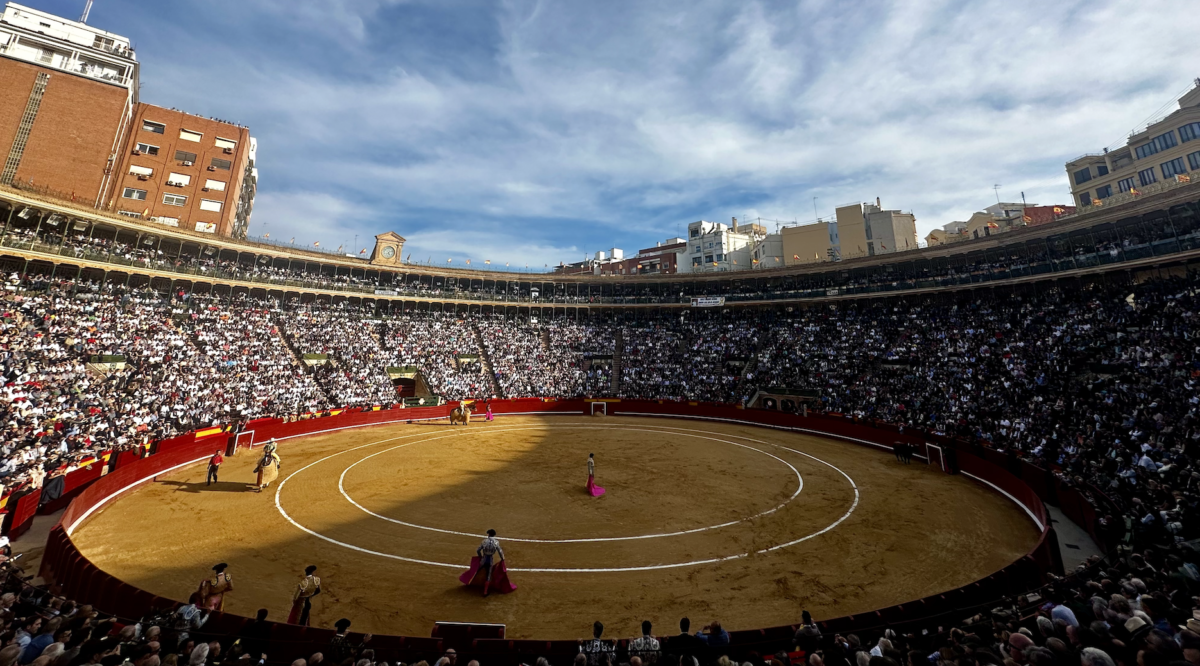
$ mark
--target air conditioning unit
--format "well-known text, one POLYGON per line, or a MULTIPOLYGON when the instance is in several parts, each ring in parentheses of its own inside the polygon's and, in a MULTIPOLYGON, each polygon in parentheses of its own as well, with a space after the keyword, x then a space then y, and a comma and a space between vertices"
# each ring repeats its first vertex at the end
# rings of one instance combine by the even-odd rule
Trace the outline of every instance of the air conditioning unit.
POLYGON ((192 161, 184 161, 182 163, 181 162, 182 166, 190 167, 195 165, 192 161))
POLYGON ((140 150, 134 149, 132 152, 133 155, 137 156, 142 154, 140 150))
POLYGON ((208 166, 207 169, 207 170, 211 172, 215 172, 216 171, 216 167, 212 166, 208 166))
POLYGON ((201 189, 203 190, 201 191, 208 192, 209 190, 209 188, 205 187, 201 189))
POLYGON ((234 153, 233 149, 229 148, 224 148, 224 153, 228 155, 232 155, 234 153))
POLYGON ((145 175, 138 175, 137 177, 139 181, 148 181, 149 177, 145 175))
POLYGON ((167 185, 169 186, 182 187, 182 183, 170 181, 167 181, 167 185))

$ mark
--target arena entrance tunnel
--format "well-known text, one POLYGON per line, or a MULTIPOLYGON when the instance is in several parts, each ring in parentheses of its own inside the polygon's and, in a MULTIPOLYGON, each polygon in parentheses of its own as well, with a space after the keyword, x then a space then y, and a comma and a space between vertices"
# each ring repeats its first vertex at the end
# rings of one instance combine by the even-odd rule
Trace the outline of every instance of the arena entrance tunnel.
MULTIPOLYGON (((1035 544, 1023 555, 986 577, 955 588, 867 612, 820 619, 825 633, 841 633, 920 624, 992 602, 999 597, 1040 586, 1048 574, 1061 572, 1053 530, 1041 497, 1054 498, 1069 516, 1095 535, 1095 512, 1076 490, 1056 487, 1050 474, 1030 465, 1012 466, 1012 461, 994 452, 932 435, 829 415, 802 416, 710 404, 630 400, 601 401, 528 399, 491 402, 500 428, 509 416, 539 417, 552 425, 569 415, 574 422, 612 424, 617 416, 639 417, 638 422, 662 423, 664 432, 688 425, 726 424, 817 436, 888 452, 897 441, 910 445, 921 463, 927 456, 943 471, 960 473, 1016 505, 1036 530, 1035 544), (595 410, 605 412, 610 418, 589 417, 595 410)), ((130 585, 91 563, 71 537, 104 506, 156 479, 204 462, 214 451, 232 441, 257 445, 275 437, 286 457, 289 443, 312 437, 444 419, 454 404, 433 408, 345 411, 333 416, 289 423, 268 419, 251 422, 242 433, 194 433, 158 443, 145 458, 122 457, 109 473, 90 483, 69 506, 49 537, 41 574, 65 596, 124 618, 137 618, 154 609, 173 607, 180 601, 130 585)), ((454 634, 435 637, 376 635, 372 643, 380 659, 411 661, 434 656, 448 646, 498 663, 530 661, 533 654, 562 659, 576 653, 576 641, 497 637, 495 629, 469 627, 454 634)), ((271 661, 290 661, 327 645, 333 629, 275 625, 271 661)), ((799 621, 799 607, 790 623, 731 632, 734 649, 745 652, 786 650, 799 621)), ((236 634, 250 620, 231 613, 214 613, 203 632, 219 635, 236 634)), ((655 627, 672 631, 671 623, 658 622, 655 627)), ((529 582, 515 573, 517 585, 529 582)), ((273 617, 280 617, 283 610, 273 609, 273 617)), ((201 571, 190 575, 198 582, 201 571)))

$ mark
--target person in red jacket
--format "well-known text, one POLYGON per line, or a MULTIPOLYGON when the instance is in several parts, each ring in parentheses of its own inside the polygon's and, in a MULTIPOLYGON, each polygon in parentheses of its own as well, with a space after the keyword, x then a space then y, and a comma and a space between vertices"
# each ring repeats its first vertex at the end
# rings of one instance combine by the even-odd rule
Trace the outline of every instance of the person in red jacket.
POLYGON ((223 457, 219 449, 210 460, 208 466, 206 486, 218 481, 219 466, 223 463, 223 457))

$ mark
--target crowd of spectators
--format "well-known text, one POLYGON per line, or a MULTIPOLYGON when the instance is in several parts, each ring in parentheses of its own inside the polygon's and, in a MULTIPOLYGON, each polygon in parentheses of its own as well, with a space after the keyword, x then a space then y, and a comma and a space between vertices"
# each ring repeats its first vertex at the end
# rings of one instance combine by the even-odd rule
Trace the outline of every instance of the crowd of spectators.
POLYGON ((611 366, 614 344, 613 329, 603 325, 586 325, 568 321, 554 322, 545 327, 514 320, 494 317, 480 322, 479 327, 494 373, 505 396, 549 397, 611 394, 611 366))
POLYGON ((314 360, 313 372, 331 402, 337 406, 388 404, 397 401, 397 391, 386 370, 400 365, 399 357, 380 344, 378 328, 381 323, 369 314, 351 308, 313 305, 303 306, 295 305, 277 317, 292 347, 303 359, 305 355, 319 355, 327 358, 314 360))
MULTIPOLYGON (((542 322, 415 313, 374 319, 372 313, 344 307, 268 302, 13 275, 7 283, 0 334, 4 437, 0 455, 0 481, 7 487, 34 484, 101 451, 135 447, 185 430, 247 418, 380 402, 394 394, 385 367, 415 365, 435 392, 450 398, 492 396, 496 388, 478 360, 485 348, 506 396, 586 394, 612 387, 603 362, 619 356, 621 396, 737 402, 759 386, 810 391, 809 408, 966 438, 1050 469, 1069 485, 1102 490, 1116 509, 1099 517, 1106 543, 1132 547, 1057 582, 1041 596, 942 621, 927 633, 903 631, 871 636, 826 636, 814 623, 804 623, 792 649, 776 655, 749 654, 709 625, 701 639, 666 638, 657 650, 614 645, 595 651, 601 661, 694 658, 706 664, 730 653, 755 665, 858 666, 1114 666, 1200 665, 1200 574, 1189 542, 1200 537, 1200 390, 1200 350, 1194 338, 1200 310, 1200 280, 1189 274, 1131 284, 1099 281, 989 296, 828 304, 774 317, 717 315, 693 321, 672 317, 625 323, 542 322), (297 354, 326 353, 332 362, 317 372, 303 365, 297 354)), ((0 599, 0 627, 21 649, 63 647, 37 666, 122 665, 151 666, 112 646, 136 643, 149 625, 95 653, 86 645, 118 630, 70 603, 35 596, 0 599), (28 623, 39 613, 43 622, 71 623, 72 633, 62 640, 28 623)), ((159 655, 194 655, 198 645, 162 640, 159 655)), ((208 655, 232 653, 227 641, 193 666, 222 663, 208 655)))
POLYGON ((494 384, 484 371, 481 361, 481 349, 471 323, 453 314, 427 313, 407 313, 387 320, 381 325, 383 345, 394 353, 402 366, 419 368, 431 392, 451 400, 496 396, 494 384))
POLYGON ((7 286, 2 360, 5 440, 0 447, 0 478, 5 486, 40 483, 45 475, 102 451, 134 447, 192 429, 256 418, 393 402, 396 394, 387 367, 415 366, 433 393, 449 398, 611 395, 613 366, 619 374, 618 394, 629 397, 741 403, 758 388, 779 387, 809 392, 809 410, 847 414, 967 438, 1055 468, 1065 480, 1098 484, 1137 516, 1138 533, 1159 541, 1200 536, 1200 522, 1176 489, 1196 485, 1200 471, 1188 462, 1200 438, 1196 415, 1197 351, 1191 339, 1198 311, 1195 277, 1173 277, 1129 285, 1100 282, 1070 287, 1047 287, 1002 297, 830 304, 774 316, 666 317, 633 322, 528 321, 463 315, 416 313, 382 317, 354 308, 130 289, 120 285, 13 277, 7 286), (299 355, 326 354, 329 362, 309 369, 299 355))

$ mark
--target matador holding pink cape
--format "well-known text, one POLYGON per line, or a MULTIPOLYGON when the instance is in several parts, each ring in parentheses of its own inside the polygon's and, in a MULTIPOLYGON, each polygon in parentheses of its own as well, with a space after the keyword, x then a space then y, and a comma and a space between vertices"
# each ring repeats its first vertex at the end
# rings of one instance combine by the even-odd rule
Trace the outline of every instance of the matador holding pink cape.
POLYGON ((460 577, 460 582, 470 587, 483 586, 483 596, 487 597, 492 589, 506 594, 516 590, 516 586, 508 578, 504 554, 498 540, 494 529, 488 529, 486 537, 477 549, 477 554, 472 558, 469 570, 460 577))
POLYGON ((595 466, 594 453, 589 453, 589 457, 587 462, 588 478, 586 488, 589 494, 594 497, 603 496, 606 492, 604 488, 595 484, 595 466))

